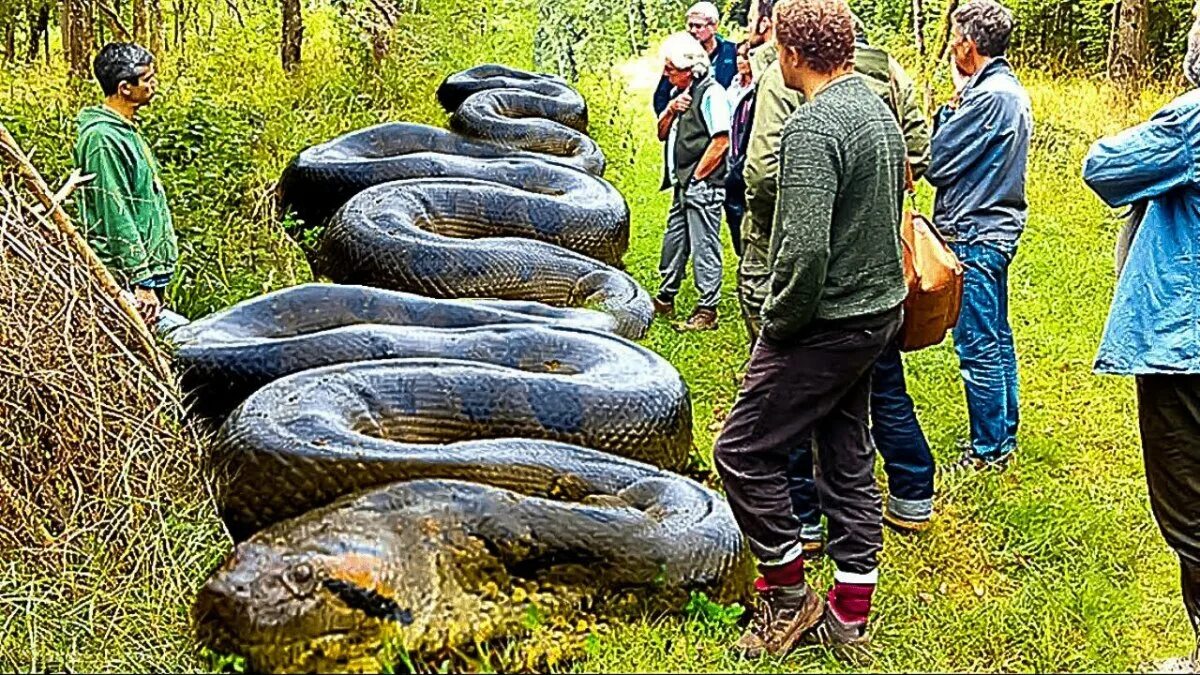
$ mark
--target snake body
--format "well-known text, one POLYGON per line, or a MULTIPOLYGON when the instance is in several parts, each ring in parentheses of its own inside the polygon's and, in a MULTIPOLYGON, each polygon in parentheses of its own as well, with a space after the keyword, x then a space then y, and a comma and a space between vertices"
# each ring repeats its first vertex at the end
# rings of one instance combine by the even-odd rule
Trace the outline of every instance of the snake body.
MULTIPOLYGON (((375 236, 367 246, 339 248, 339 255, 362 266, 374 247, 396 246, 376 268, 383 273, 402 260, 396 279, 442 279, 441 286, 423 295, 366 286, 309 284, 262 296, 195 322, 173 334, 183 379, 203 412, 224 420, 211 452, 220 511, 239 545, 201 590, 193 611, 202 641, 216 649, 244 654, 258 670, 336 670, 375 668, 389 644, 419 653, 458 649, 520 631, 531 607, 568 610, 588 596, 633 587, 664 594, 692 589, 735 594, 744 589, 744 548, 727 504, 709 489, 678 475, 691 449, 691 408, 687 388, 676 370, 658 355, 620 336, 640 334, 636 315, 602 303, 607 312, 509 300, 448 300, 425 295, 571 299, 588 275, 622 273, 551 243, 459 238, 489 228, 532 229, 616 263, 623 252, 629 219, 592 217, 600 231, 585 231, 577 221, 552 223, 547 206, 505 212, 519 198, 503 176, 515 173, 529 195, 577 189, 601 199, 612 187, 576 169, 517 155, 467 163, 432 153, 403 160, 470 177, 408 179, 369 187, 349 199, 331 220, 325 237, 375 236), (535 252, 533 268, 492 266, 485 253, 516 257, 522 246, 535 252), (528 293, 494 292, 506 282, 500 270, 511 268, 528 293), (537 265, 561 265, 544 276, 537 265)), ((438 95, 461 110, 529 92, 495 88, 495 83, 527 83, 538 96, 561 85, 555 80, 490 66, 449 78, 438 95)), ((537 147, 579 148, 572 134, 537 147)), ((593 203, 580 198, 562 206, 584 213, 593 203)))
POLYGON ((617 267, 628 245, 629 209, 617 191, 599 176, 604 170, 603 153, 585 133, 588 115, 582 97, 558 78, 515 71, 499 66, 482 66, 448 78, 439 89, 439 100, 452 111, 450 122, 454 132, 408 124, 382 125, 355 132, 302 152, 286 170, 280 182, 281 201, 309 227, 327 224, 313 257, 314 271, 340 283, 363 284, 439 297, 489 297, 540 301, 558 305, 599 307, 617 317, 621 334, 634 338, 643 336, 653 315, 649 294, 617 267))

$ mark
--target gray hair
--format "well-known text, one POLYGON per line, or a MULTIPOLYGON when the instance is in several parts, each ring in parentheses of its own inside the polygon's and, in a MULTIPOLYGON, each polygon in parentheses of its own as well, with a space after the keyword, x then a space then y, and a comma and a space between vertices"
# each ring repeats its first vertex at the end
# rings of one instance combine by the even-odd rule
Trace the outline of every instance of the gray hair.
POLYGON ((659 53, 663 60, 678 69, 692 71, 693 75, 698 78, 704 77, 708 73, 711 64, 707 53, 699 42, 687 32, 678 32, 671 35, 663 42, 659 53))
POLYGON ((971 40, 975 43, 980 54, 986 57, 1003 56, 1008 49, 1014 25, 1013 15, 1010 10, 992 0, 971 0, 954 11, 953 21, 964 37, 971 40))

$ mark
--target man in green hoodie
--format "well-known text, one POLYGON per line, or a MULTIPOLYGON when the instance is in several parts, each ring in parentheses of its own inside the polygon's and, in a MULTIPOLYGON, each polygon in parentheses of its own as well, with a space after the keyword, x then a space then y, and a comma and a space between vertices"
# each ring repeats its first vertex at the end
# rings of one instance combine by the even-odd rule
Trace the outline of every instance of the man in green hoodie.
POLYGON ((131 290, 139 311, 150 326, 156 324, 162 312, 163 292, 173 276, 177 260, 177 242, 157 163, 134 123, 136 112, 151 101, 157 87, 154 57, 149 51, 135 44, 111 43, 102 48, 94 60, 93 70, 105 96, 104 104, 83 109, 78 116, 78 134, 74 155, 75 164, 82 173, 94 175, 94 179, 81 189, 81 215, 85 233, 92 248, 122 286, 131 290))

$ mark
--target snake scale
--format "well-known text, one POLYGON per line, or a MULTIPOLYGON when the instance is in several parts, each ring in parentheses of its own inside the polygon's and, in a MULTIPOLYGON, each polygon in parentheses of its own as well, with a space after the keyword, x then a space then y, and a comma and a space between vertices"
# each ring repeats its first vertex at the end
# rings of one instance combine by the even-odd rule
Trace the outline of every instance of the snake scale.
POLYGON ((397 653, 441 655, 527 629, 529 611, 569 613, 593 597, 635 588, 665 597, 695 589, 730 598, 745 588, 743 543, 726 503, 709 489, 671 472, 684 468, 692 441, 690 396, 682 377, 661 356, 624 338, 645 332, 638 306, 645 292, 616 267, 628 242, 628 211, 618 193, 598 176, 604 157, 585 133, 587 110, 580 96, 558 78, 485 65, 449 77, 438 92, 455 131, 392 124, 356 132, 300 154, 284 175, 283 195, 309 223, 326 223, 319 259, 360 271, 334 275, 342 284, 310 283, 254 298, 174 331, 175 360, 198 412, 222 422, 210 454, 221 514, 238 544, 200 590, 192 611, 200 638, 209 648, 244 655, 252 669, 264 671, 373 670, 397 653), (599 292, 603 311, 566 306, 599 292), (561 199, 556 211, 539 200, 566 194, 592 197, 561 199))

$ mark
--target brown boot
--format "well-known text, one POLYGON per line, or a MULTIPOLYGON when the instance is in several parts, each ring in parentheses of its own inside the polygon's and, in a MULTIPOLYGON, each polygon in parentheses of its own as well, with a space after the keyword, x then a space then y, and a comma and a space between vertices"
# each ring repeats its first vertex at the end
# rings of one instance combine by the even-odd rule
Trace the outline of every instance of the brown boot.
POLYGON ((674 316, 675 310, 673 299, 669 300, 660 299, 657 295, 652 300, 655 314, 669 317, 674 316))
POLYGON ((772 587, 761 592, 759 605, 755 611, 751 625, 734 645, 734 650, 747 659, 758 659, 765 654, 777 657, 785 656, 800 642, 805 633, 814 627, 823 617, 825 605, 824 600, 806 584, 794 587, 772 587))
POLYGON ((715 330, 718 326, 716 310, 704 308, 697 308, 685 322, 676 324, 675 325, 676 330, 682 332, 715 330))

